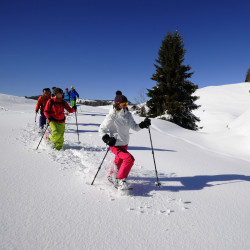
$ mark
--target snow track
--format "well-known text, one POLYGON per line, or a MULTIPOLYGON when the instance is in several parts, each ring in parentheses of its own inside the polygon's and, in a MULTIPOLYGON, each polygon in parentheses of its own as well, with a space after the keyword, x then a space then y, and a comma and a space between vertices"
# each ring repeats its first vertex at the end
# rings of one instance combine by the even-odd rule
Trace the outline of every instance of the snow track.
MULTIPOLYGON (((155 187, 156 178, 154 170, 147 170, 141 165, 136 163, 132 169, 127 183, 134 189, 127 192, 119 192, 113 187, 107 179, 107 176, 113 164, 114 155, 110 152, 109 152, 101 168, 93 186, 90 185, 98 169, 107 149, 100 140, 97 134, 95 139, 91 138, 95 142, 99 141, 103 145, 94 145, 81 142, 80 144, 71 140, 73 136, 77 136, 70 131, 74 131, 74 124, 66 124, 65 141, 62 150, 59 151, 50 147, 45 137, 45 135, 37 152, 38 153, 43 153, 51 161, 55 162, 61 171, 69 171, 83 180, 83 185, 92 189, 103 192, 108 196, 108 200, 114 201, 118 198, 124 198, 124 195, 132 199, 132 205, 127 207, 125 211, 141 214, 162 215, 170 215, 176 211, 181 211, 186 209, 185 202, 182 202, 180 197, 169 193, 168 198, 162 196, 162 192, 167 191, 165 187, 169 175, 165 173, 159 173, 160 181, 162 181, 162 188, 155 187), (154 209, 154 198, 160 199, 161 208, 154 209)), ((36 152, 35 148, 40 140, 42 135, 39 131, 38 127, 28 123, 20 137, 28 150, 36 152)), ((71 122, 74 118, 72 117, 66 119, 71 122)), ((94 117, 99 113, 90 115, 94 117)), ((91 134, 87 136, 93 137, 91 134)))

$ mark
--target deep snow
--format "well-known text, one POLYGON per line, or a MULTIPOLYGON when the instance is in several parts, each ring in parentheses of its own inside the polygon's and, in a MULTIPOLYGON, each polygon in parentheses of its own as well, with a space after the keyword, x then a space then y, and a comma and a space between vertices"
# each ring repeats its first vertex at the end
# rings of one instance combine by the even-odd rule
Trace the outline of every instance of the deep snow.
MULTIPOLYGON (((36 102, 22 98, 0 94, 1 165, 0 172, 0 249, 175 249, 250 249, 250 219, 249 215, 250 208, 249 194, 250 182, 250 143, 249 138, 250 110, 250 83, 242 83, 201 89, 195 93, 201 98, 197 103, 203 106, 194 113, 201 118, 203 129, 197 132, 187 130, 165 121, 152 119, 151 131, 159 177, 162 184, 160 189, 154 185, 156 179, 148 131, 144 130, 137 132, 131 130, 131 137, 129 150, 134 156, 136 160, 127 182, 134 188, 129 195, 122 195, 108 183, 106 177, 114 157, 109 153, 92 187, 90 184, 107 150, 98 134, 98 127, 111 107, 99 107, 79 106, 78 113, 80 144, 78 142, 74 115, 68 118, 65 136, 64 150, 58 151, 51 149, 43 140, 38 150, 35 149, 41 137, 38 133, 34 110, 36 102)), ((134 116, 137 122, 141 121, 142 117, 134 116)))

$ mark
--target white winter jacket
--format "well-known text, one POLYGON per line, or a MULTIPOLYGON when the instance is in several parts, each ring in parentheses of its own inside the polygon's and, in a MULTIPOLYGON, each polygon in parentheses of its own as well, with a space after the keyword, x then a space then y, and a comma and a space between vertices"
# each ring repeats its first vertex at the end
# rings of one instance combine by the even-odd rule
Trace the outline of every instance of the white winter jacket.
POLYGON ((131 128, 136 131, 142 130, 141 129, 138 124, 134 121, 134 119, 129 111, 124 111, 123 109, 117 112, 114 108, 113 112, 111 112, 106 116, 99 129, 99 135, 102 137, 106 134, 109 129, 110 135, 111 137, 115 137, 116 138, 116 142, 115 146, 123 146, 128 144, 129 142, 129 132, 130 128, 131 128))

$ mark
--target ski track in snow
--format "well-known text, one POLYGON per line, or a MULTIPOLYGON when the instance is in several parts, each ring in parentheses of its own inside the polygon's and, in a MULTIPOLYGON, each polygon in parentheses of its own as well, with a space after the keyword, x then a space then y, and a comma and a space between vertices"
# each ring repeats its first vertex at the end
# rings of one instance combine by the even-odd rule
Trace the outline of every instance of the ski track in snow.
MULTIPOLYGON (((154 170, 150 171, 135 163, 133 169, 132 167, 128 181, 129 186, 133 188, 133 190, 125 191, 119 191, 112 186, 107 179, 107 174, 110 170, 110 166, 112 166, 114 157, 112 153, 109 152, 100 170, 93 186, 97 190, 106 194, 108 200, 111 202, 119 201, 121 199, 128 199, 129 203, 125 209, 128 212, 135 213, 139 215, 151 215, 168 216, 178 211, 184 211, 188 209, 191 202, 185 202, 180 197, 176 197, 177 193, 164 190, 164 182, 161 182, 162 186, 161 188, 155 187, 155 181, 156 179, 154 170), (161 208, 159 210, 159 204, 161 204, 161 208)), ((51 147, 46 139, 45 135, 37 151, 36 148, 41 138, 42 134, 40 134, 38 126, 33 124, 27 124, 20 136, 19 140, 26 146, 27 150, 47 154, 49 159, 60 165, 60 171, 69 171, 83 179, 85 185, 90 186, 97 171, 106 152, 106 147, 98 146, 94 146, 90 144, 79 142, 81 143, 75 142, 65 139, 63 149, 59 151, 51 147)), ((167 174, 163 173, 158 173, 160 179, 162 177, 164 178, 176 176, 174 173, 167 174)), ((65 137, 71 126, 66 123, 65 137)), ((70 121, 72 117, 68 117, 66 121, 70 121)))

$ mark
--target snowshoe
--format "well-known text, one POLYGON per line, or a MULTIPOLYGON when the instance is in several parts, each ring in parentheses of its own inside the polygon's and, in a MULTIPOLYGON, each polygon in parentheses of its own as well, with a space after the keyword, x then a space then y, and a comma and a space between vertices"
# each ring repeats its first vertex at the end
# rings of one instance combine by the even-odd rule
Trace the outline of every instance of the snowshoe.
POLYGON ((114 185, 115 187, 116 188, 120 191, 132 190, 134 188, 129 187, 127 184, 125 177, 124 179, 117 179, 118 181, 117 180, 117 185, 114 185))

